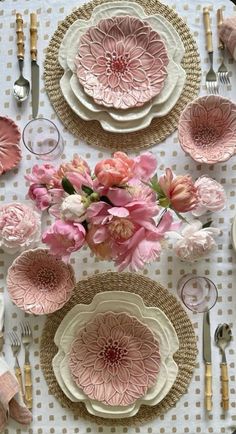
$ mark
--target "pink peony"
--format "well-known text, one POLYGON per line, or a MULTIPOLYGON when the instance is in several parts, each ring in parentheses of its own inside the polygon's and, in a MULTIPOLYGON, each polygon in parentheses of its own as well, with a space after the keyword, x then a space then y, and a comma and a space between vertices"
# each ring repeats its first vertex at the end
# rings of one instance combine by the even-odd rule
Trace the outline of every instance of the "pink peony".
POLYGON ((193 210, 197 206, 198 200, 197 188, 195 187, 190 175, 180 176, 175 177, 171 169, 167 168, 164 175, 159 178, 159 183, 162 190, 166 197, 160 200, 160 204, 165 207, 169 206, 173 209, 178 212, 187 212, 193 210))
POLYGON ((30 207, 24 204, 15 202, 0 206, 0 246, 8 253, 14 254, 30 247, 35 247, 40 240, 41 230, 41 223, 39 215, 30 207))
POLYGON ((95 174, 97 177, 99 182, 103 185, 108 187, 124 185, 127 181, 133 177, 133 170, 134 164, 133 160, 128 157, 125 153, 121 152, 115 152, 113 158, 103 160, 96 164, 95 169, 95 174))
POLYGON ((52 200, 52 198, 47 188, 39 184, 32 184, 29 189, 28 194, 29 198, 35 202, 37 208, 42 211, 48 209, 48 208, 51 204, 52 200))
POLYGON ((206 256, 216 247, 216 243, 214 239, 214 235, 219 235, 221 231, 219 229, 210 227, 202 229, 202 223, 198 220, 196 220, 189 224, 182 230, 181 234, 176 234, 177 240, 174 246, 174 251, 181 260, 189 262, 193 262, 201 259, 206 256))
POLYGON ((49 186, 53 184, 52 182, 52 178, 53 176, 56 172, 56 168, 52 165, 50 163, 46 163, 40 166, 38 165, 37 164, 33 166, 31 175, 25 175, 25 179, 35 184, 49 185, 49 186))
POLYGON ((149 181, 152 176, 154 175, 157 168, 157 161, 154 155, 150 152, 145 152, 138 156, 138 157, 134 158, 134 164, 135 162, 134 169, 133 169, 135 177, 144 181, 149 181))
POLYGON ((63 177, 68 176, 66 175, 70 172, 74 172, 82 175, 89 174, 90 174, 90 169, 86 161, 76 154, 75 154, 73 159, 71 162, 62 164, 59 167, 59 168, 54 175, 53 178, 56 182, 61 181, 63 177))
POLYGON ((203 174, 195 183, 195 187, 197 188, 198 198, 198 203, 196 208, 192 212, 193 215, 197 217, 202 215, 209 211, 214 212, 223 210, 225 206, 226 202, 226 195, 224 189, 221 184, 209 177, 203 174))
POLYGON ((54 224, 43 234, 42 241, 48 245, 51 253, 61 258, 66 261, 69 259, 71 253, 76 251, 80 249, 83 245, 85 241, 85 237, 86 233, 85 228, 80 223, 66 222, 60 220, 56 220, 54 224))

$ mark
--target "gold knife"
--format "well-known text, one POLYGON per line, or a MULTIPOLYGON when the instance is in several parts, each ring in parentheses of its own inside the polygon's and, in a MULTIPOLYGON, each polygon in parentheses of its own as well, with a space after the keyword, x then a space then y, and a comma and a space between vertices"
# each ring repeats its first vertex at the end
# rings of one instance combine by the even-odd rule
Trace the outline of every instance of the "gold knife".
POLYGON ((32 114, 33 118, 36 118, 38 113, 39 99, 39 67, 37 63, 37 17, 36 13, 31 13, 30 16, 30 42, 31 64, 31 75, 32 97, 32 114))
POLYGON ((207 411, 211 411, 212 409, 212 375, 211 352, 211 344, 210 321, 210 316, 209 311, 204 313, 203 320, 203 357, 205 364, 205 407, 207 411))

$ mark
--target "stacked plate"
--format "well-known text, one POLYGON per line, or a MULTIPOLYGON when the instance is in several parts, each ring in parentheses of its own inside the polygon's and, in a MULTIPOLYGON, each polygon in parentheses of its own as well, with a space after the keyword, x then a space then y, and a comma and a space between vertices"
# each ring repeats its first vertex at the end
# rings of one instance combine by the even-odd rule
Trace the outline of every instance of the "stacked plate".
POLYGON ((83 402, 90 414, 107 418, 118 418, 131 417, 137 413, 141 405, 153 406, 160 402, 167 394, 176 380, 178 367, 173 358, 174 353, 179 349, 178 337, 172 324, 163 312, 157 308, 145 306, 141 297, 136 294, 118 291, 98 293, 90 305, 77 305, 65 316, 56 333, 54 340, 59 350, 53 360, 53 369, 57 380, 62 390, 69 399, 74 402, 83 402))
POLYGON ((83 120, 98 120, 104 130, 115 133, 125 133, 139 130, 149 126, 153 118, 167 115, 178 101, 185 83, 185 70, 180 66, 184 53, 183 44, 178 34, 171 24, 162 15, 147 16, 141 6, 135 3, 124 1, 105 3, 94 8, 90 21, 77 20, 71 25, 65 35, 59 50, 59 62, 64 70, 64 74, 60 82, 61 89, 65 99, 74 112, 83 120))

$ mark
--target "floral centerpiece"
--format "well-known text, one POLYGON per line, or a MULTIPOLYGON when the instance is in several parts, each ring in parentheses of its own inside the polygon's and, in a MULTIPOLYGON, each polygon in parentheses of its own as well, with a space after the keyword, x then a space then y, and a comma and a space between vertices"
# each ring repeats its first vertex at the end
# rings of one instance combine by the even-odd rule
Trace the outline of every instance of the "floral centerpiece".
MULTIPOLYGON (((226 199, 224 191, 220 184, 210 178, 206 177, 207 192, 202 188, 203 182, 200 177, 195 183, 190 175, 183 175, 175 176, 169 167, 159 178, 156 173, 157 163, 155 156, 149 152, 144 153, 137 157, 131 158, 123 152, 115 152, 112 158, 106 159, 97 163, 93 174, 86 161, 76 155, 72 161, 56 167, 50 164, 34 165, 31 174, 24 177, 30 182, 28 195, 41 211, 46 210, 55 217, 55 221, 42 236, 42 241, 47 244, 51 252, 67 261, 72 253, 78 251, 85 243, 100 258, 114 261, 120 271, 128 267, 132 270, 137 270, 159 257, 162 251, 165 238, 170 232, 177 233, 183 220, 189 226, 182 214, 189 212, 199 215, 206 211, 218 211, 224 208, 226 199)), ((197 235, 189 242, 187 230, 178 237, 182 240, 181 247, 175 249, 177 254, 184 260, 195 260, 209 252, 215 244, 213 236, 219 233, 218 229, 207 228, 197 225, 197 235), (187 250, 183 255, 184 242, 187 250), (200 249, 198 241, 202 244, 200 249)))

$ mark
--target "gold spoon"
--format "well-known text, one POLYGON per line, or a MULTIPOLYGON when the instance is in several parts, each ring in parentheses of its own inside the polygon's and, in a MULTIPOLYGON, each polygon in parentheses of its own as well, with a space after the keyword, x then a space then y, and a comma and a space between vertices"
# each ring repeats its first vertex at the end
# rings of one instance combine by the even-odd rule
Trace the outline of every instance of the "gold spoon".
POLYGON ((23 21, 21 13, 17 13, 16 16, 16 22, 17 30, 16 28, 17 38, 17 43, 18 51, 17 55, 18 59, 20 72, 20 76, 15 82, 13 88, 14 95, 17 100, 21 102, 27 99, 30 89, 30 84, 28 80, 22 75, 24 60, 24 44, 23 25, 23 21))
POLYGON ((216 328, 215 335, 215 341, 216 345, 220 348, 222 355, 222 361, 220 365, 221 371, 222 400, 221 403, 222 407, 226 412, 229 408, 229 387, 228 382, 229 384, 228 375, 228 370, 226 358, 225 351, 226 346, 229 344, 232 338, 232 332, 230 327, 228 324, 224 323, 225 324, 221 324, 216 328))

